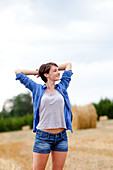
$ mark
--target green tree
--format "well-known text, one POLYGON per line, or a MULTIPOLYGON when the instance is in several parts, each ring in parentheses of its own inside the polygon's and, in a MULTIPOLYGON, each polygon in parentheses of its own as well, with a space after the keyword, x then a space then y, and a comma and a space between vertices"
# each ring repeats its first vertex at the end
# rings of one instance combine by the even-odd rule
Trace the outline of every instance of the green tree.
POLYGON ((4 103, 2 111, 0 115, 2 116, 0 117, 15 117, 15 116, 17 117, 24 116, 28 114, 32 114, 33 113, 33 109, 32 98, 30 94, 30 93, 25 94, 23 93, 20 94, 16 96, 11 99, 6 100, 4 103))
POLYGON ((21 130, 22 126, 29 125, 31 129, 33 126, 33 115, 31 114, 27 114, 27 115, 20 117, 13 117, 3 118, 3 116, 0 120, 0 132, 10 131, 17 130, 21 130))
POLYGON ((109 119, 113 119, 113 101, 108 100, 110 99, 104 98, 106 99, 101 99, 99 103, 98 104, 94 103, 92 104, 95 106, 98 116, 98 118, 101 116, 107 115, 109 119))

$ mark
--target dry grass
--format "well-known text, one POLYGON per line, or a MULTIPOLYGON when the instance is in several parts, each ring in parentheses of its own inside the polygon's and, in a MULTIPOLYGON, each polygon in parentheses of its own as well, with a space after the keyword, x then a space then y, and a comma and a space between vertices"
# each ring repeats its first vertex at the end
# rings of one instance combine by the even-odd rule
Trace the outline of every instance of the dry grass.
MULTIPOLYGON (((68 131, 69 145, 69 150, 67 158, 65 165, 64 170, 113 170, 113 120, 105 120, 107 121, 98 122, 97 127, 96 129, 78 130, 73 133, 69 132, 68 131)), ((33 142, 35 135, 31 130, 28 131, 22 131, 12 132, 0 133, 0 170, 32 170, 32 152, 33 142)), ((50 166, 51 162, 49 158, 46 170, 50 170, 50 166)))

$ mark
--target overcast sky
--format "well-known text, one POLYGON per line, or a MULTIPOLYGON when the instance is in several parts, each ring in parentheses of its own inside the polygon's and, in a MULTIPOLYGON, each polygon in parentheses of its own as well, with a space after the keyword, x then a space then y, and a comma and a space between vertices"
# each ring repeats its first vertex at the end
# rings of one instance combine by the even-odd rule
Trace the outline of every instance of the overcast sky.
MULTIPOLYGON (((0 76, 1 80, 0 87, 0 112, 4 102, 8 99, 21 93, 26 93, 27 89, 17 81, 15 79, 14 69, 18 68, 31 69, 36 69, 42 64, 52 61, 58 64, 64 63, 70 61, 73 65, 73 76, 68 91, 71 104, 84 105, 94 102, 98 103, 101 98, 106 98, 113 99, 113 0, 43 0, 0 0, 0 76)), ((30 77, 38 83, 43 83, 40 79, 36 79, 35 77, 30 77)))

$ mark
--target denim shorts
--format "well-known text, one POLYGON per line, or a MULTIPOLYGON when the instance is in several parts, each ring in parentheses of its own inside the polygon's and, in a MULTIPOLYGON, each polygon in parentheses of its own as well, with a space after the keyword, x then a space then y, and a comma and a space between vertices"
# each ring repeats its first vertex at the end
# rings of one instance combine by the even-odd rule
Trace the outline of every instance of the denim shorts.
POLYGON ((36 129, 36 134, 33 148, 33 152, 42 153, 50 153, 52 151, 57 151, 64 152, 68 151, 68 142, 66 130, 64 130, 59 133, 51 133, 43 131, 38 129, 37 131, 36 129))

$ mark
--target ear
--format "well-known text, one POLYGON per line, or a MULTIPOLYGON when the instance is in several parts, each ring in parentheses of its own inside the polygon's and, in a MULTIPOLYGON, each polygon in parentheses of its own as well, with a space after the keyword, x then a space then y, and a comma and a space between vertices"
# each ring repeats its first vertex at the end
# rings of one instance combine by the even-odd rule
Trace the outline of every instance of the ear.
POLYGON ((47 79, 49 77, 48 73, 45 73, 44 75, 47 79))

